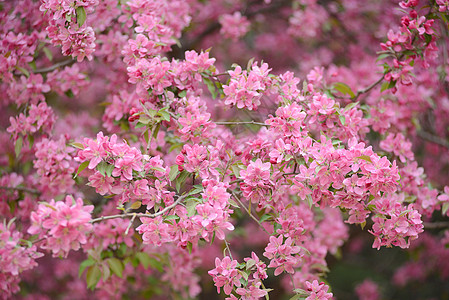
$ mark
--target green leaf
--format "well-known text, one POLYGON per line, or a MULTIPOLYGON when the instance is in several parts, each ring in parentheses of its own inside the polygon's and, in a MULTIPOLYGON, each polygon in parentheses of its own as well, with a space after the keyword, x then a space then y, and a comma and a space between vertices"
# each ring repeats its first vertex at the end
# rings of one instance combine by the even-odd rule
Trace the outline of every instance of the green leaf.
POLYGON ((255 264, 256 262, 254 261, 256 260, 250 259, 246 262, 246 270, 248 270, 252 268, 255 264))
POLYGON ((89 161, 84 161, 86 162, 81 163, 74 177, 75 178, 77 177, 79 173, 85 169, 89 164, 89 161))
POLYGON ((344 126, 346 121, 345 116, 341 115, 340 114, 339 119, 340 121, 343 126, 344 126))
POLYGON ((203 81, 206 85, 214 100, 215 98, 216 100, 217 94, 216 88, 215 86, 213 82, 213 81, 208 78, 203 77, 203 81))
POLYGON ((352 102, 350 103, 346 106, 345 106, 344 110, 347 111, 348 111, 355 107, 359 104, 358 100, 357 102, 352 102))
POLYGON ((189 191, 188 195, 193 195, 198 194, 204 190, 203 186, 201 185, 195 185, 193 189, 190 191, 189 191))
POLYGON ((170 120, 170 115, 166 110, 165 108, 161 110, 159 110, 158 115, 161 116, 162 119, 169 122, 170 120))
POLYGON ((170 181, 174 181, 179 173, 178 165, 174 165, 170 167, 169 177, 170 181))
POLYGON ((84 24, 87 17, 86 11, 85 11, 84 7, 81 6, 76 8, 76 14, 77 22, 80 27, 84 24))
POLYGON ((153 132, 153 138, 157 138, 158 133, 160 129, 161 125, 159 122, 156 126, 156 127, 153 132))
POLYGON ((309 195, 306 196, 306 201, 309 207, 309 209, 311 209, 313 204, 313 200, 311 196, 309 195))
POLYGON ((112 175, 112 173, 115 168, 116 167, 112 164, 108 164, 105 169, 105 172, 106 176, 111 177, 112 175))
POLYGON ((136 258, 138 259, 145 269, 147 269, 149 267, 151 258, 147 253, 143 252, 140 252, 136 253, 136 258))
POLYGON ((392 55, 388 53, 382 53, 384 54, 380 54, 376 60, 377 63, 379 61, 390 56, 392 55))
POLYGON ((177 179, 176 182, 176 190, 179 192, 181 188, 182 185, 186 179, 190 174, 190 173, 184 170, 184 172, 183 170, 177 179))
POLYGON ((51 61, 53 60, 53 55, 51 51, 52 50, 50 50, 46 47, 45 47, 42 49, 44 53, 50 62, 51 61))
POLYGON ((130 207, 130 209, 136 209, 140 208, 142 204, 141 201, 137 201, 133 203, 132 203, 130 207))
POLYGON ((190 241, 188 242, 187 243, 187 248, 189 252, 190 255, 192 252, 193 245, 190 241))
POLYGON ((19 157, 23 144, 23 139, 24 138, 20 137, 16 140, 15 147, 15 153, 16 157, 19 157))
POLYGON ((175 220, 179 219, 179 216, 175 215, 170 215, 166 217, 165 216, 164 220, 175 220))
POLYGON ((234 164, 231 167, 235 177, 238 178, 240 177, 240 169, 238 165, 234 164))
POLYGON ((89 258, 83 261, 80 265, 79 270, 79 275, 78 275, 80 278, 86 268, 95 264, 95 260, 91 257, 89 257, 89 258))
POLYGON ((385 81, 384 83, 383 81, 381 88, 381 92, 383 92, 384 91, 392 88, 395 87, 396 83, 396 81, 394 81, 388 82, 390 81, 385 81))
POLYGON ((22 67, 18 66, 16 66, 16 69, 20 71, 22 73, 27 77, 31 76, 30 75, 29 71, 22 67))
POLYGON ((99 281, 101 277, 101 272, 100 268, 96 265, 94 265, 87 270, 86 279, 87 287, 91 289, 92 290, 94 290, 99 281))
POLYGON ((146 127, 146 124, 140 123, 142 122, 137 122, 135 126, 136 129, 146 127))
POLYGON ((104 176, 106 176, 106 169, 108 165, 105 161, 101 161, 96 167, 96 170, 102 174, 104 176))
POLYGON ((67 97, 72 98, 74 97, 74 94, 72 90, 70 89, 65 92, 64 93, 67 97))
POLYGON ((351 98, 355 97, 355 95, 354 93, 348 85, 344 83, 340 82, 336 82, 335 84, 334 82, 333 88, 340 92, 344 94, 346 94, 350 95, 351 98))
POLYGON ((443 204, 442 207, 442 214, 443 216, 446 215, 446 214, 449 209, 449 203, 447 202, 443 204))
POLYGON ((71 146, 78 149, 84 150, 84 147, 82 143, 76 142, 72 142, 74 143, 70 143, 70 147, 71 146))
POLYGON ((159 272, 163 272, 164 271, 162 263, 158 260, 152 257, 150 257, 149 260, 149 265, 154 268, 158 270, 159 272))
POLYGON ((368 162, 372 163, 372 161, 370 157, 371 156, 366 155, 362 155, 358 157, 356 157, 356 158, 364 160, 368 162))
POLYGON ((112 258, 107 259, 107 262, 112 272, 119 277, 122 278, 124 267, 122 261, 114 257, 112 258))
POLYGON ((269 214, 264 214, 260 219, 260 221, 261 223, 273 217, 269 214))

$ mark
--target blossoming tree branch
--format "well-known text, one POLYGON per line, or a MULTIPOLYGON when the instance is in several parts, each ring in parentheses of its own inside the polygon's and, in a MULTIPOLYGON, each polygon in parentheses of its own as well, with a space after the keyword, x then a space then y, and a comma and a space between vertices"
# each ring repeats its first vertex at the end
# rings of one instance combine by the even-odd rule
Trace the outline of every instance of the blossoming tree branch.
MULTIPOLYGON (((350 230, 358 227, 369 234, 372 249, 396 247, 404 250, 419 244, 435 257, 449 257, 443 246, 449 242, 449 177, 449 119, 448 0, 367 1, 269 0, 262 1, 140 0, 8 0, 0 2, 0 82, 2 115, 0 141, 0 298, 40 299, 63 298, 187 299, 217 293, 228 299, 278 299, 283 294, 292 299, 332 299, 334 295, 326 279, 329 256, 341 257, 341 246, 352 241, 350 230)), ((378 291, 371 281, 355 289, 361 300, 378 291)), ((422 268, 430 267, 422 254, 415 262, 422 268)), ((442 272, 449 269, 445 264, 432 266, 442 272)), ((397 271, 407 274, 408 264, 397 271)))

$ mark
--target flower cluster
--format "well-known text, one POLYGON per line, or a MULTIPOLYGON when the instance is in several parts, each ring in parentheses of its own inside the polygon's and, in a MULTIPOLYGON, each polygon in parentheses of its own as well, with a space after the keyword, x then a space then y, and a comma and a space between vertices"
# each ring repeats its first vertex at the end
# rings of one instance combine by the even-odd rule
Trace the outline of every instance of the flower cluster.
POLYGON ((245 70, 243 72, 241 66, 236 66, 233 71, 228 71, 231 78, 229 84, 223 86, 223 91, 225 96, 224 103, 227 105, 234 105, 240 109, 245 108, 249 110, 256 110, 261 104, 261 97, 268 92, 272 82, 271 78, 269 76, 270 69, 268 68, 268 64, 264 63, 259 67, 255 62, 249 71, 245 70))
POLYGON ((36 159, 34 162, 34 166, 39 176, 40 189, 47 194, 54 197, 61 193, 63 194, 72 193, 73 189, 74 181, 72 177, 75 170, 73 158, 71 154, 74 148, 66 146, 66 138, 62 136, 56 141, 50 140, 45 138, 36 144, 36 159))
POLYGON ((82 244, 86 244, 88 235, 92 229, 91 218, 91 213, 94 207, 91 205, 84 206, 82 198, 75 199, 70 196, 66 196, 65 201, 60 201, 56 202, 53 200, 47 203, 39 204, 37 211, 31 212, 31 226, 28 230, 28 234, 36 235, 43 240, 39 246, 43 249, 50 250, 54 256, 66 257, 70 250, 79 250, 82 244))
POLYGON ((10 117, 10 121, 11 125, 6 130, 13 135, 14 141, 17 141, 19 137, 27 137, 28 135, 32 135, 39 131, 46 133, 50 133, 55 122, 55 116, 53 111, 51 107, 47 106, 47 105, 44 101, 37 105, 32 104, 29 108, 27 116, 21 112, 17 117, 10 117))
POLYGON ((246 17, 242 16, 240 12, 236 12, 233 14, 225 14, 221 16, 219 20, 221 27, 220 32, 224 37, 229 38, 235 41, 242 37, 249 31, 250 23, 246 17))
POLYGON ((0 265, 0 290, 2 299, 7 299, 13 294, 18 292, 20 288, 18 284, 20 281, 19 274, 27 270, 32 269, 38 265, 35 260, 43 255, 35 250, 37 250, 36 245, 25 246, 23 242, 21 233, 13 228, 12 224, 6 225, 5 222, 0 222, 0 258, 1 256, 0 265))

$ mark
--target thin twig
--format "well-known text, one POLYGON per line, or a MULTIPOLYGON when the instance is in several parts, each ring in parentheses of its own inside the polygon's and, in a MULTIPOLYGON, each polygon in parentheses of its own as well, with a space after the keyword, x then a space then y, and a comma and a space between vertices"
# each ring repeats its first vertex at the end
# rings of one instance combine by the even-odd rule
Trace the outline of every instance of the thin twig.
POLYGON ((125 231, 125 235, 128 235, 129 230, 131 227, 135 219, 137 214, 135 212, 131 220, 130 221, 129 225, 128 226, 125 231))
POLYGON ((445 228, 449 228, 449 222, 424 222, 423 224, 425 229, 436 229, 445 228))
POLYGON ((232 194, 237 202, 244 208, 247 213, 262 229, 265 232, 269 235, 271 234, 265 229, 257 218, 252 215, 252 214, 249 210, 241 201, 233 192, 232 194))
POLYGON ((250 124, 254 125, 263 126, 269 127, 270 125, 264 123, 252 121, 242 121, 230 122, 222 121, 224 122, 219 121, 221 122, 214 122, 215 124, 220 125, 243 125, 250 124))
POLYGON ((53 65, 49 67, 38 69, 34 70, 33 73, 47 73, 55 70, 61 67, 67 66, 72 64, 76 62, 76 60, 71 59, 69 60, 62 61, 53 65))
POLYGON ((449 142, 446 140, 438 136, 432 134, 428 132, 420 130, 418 130, 417 133, 418 136, 423 139, 428 141, 439 145, 449 149, 449 142))
POLYGON ((363 89, 357 91, 356 96, 355 94, 354 100, 358 100, 356 99, 362 94, 368 93, 371 90, 384 80, 384 75, 382 75, 379 79, 367 87, 363 89))
POLYGON ((0 186, 0 189, 2 189, 14 191, 21 191, 26 192, 32 194, 40 195, 41 193, 41 192, 35 189, 32 189, 24 187, 12 187, 0 186))
POLYGON ((104 216, 94 219, 91 220, 90 223, 93 223, 111 219, 121 218, 122 219, 130 217, 136 218, 134 217, 141 217, 154 218, 165 213, 166 212, 178 205, 188 194, 186 194, 179 197, 178 198, 174 203, 166 207, 162 210, 153 214, 139 213, 127 213, 118 215, 114 215, 104 216))

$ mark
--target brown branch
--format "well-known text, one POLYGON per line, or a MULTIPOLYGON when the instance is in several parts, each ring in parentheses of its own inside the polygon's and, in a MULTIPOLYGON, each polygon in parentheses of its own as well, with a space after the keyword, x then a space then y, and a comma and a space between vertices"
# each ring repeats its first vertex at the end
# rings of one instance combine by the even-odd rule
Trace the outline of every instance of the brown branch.
POLYGON ((215 124, 220 125, 244 125, 248 124, 253 125, 264 126, 269 127, 270 125, 264 123, 252 121, 242 121, 230 122, 222 121, 224 122, 219 121, 221 122, 214 122, 215 124))
POLYGON ((449 222, 424 222, 423 224, 426 229, 434 229, 445 228, 449 228, 449 222))
POLYGON ((446 140, 438 136, 432 134, 428 132, 422 130, 418 130, 417 133, 417 135, 421 138, 425 140, 444 147, 448 149, 449 149, 449 142, 446 140))
POLYGON ((252 214, 246 206, 241 201, 235 194, 235 193, 232 192, 232 194, 235 200, 244 208, 247 213, 262 229, 265 232, 269 235, 271 234, 264 228, 259 220, 253 215, 252 214))
POLYGON ((361 94, 369 93, 368 92, 370 91, 380 83, 383 81, 384 77, 384 75, 382 75, 379 79, 367 87, 363 89, 357 91, 356 95, 353 97, 355 101, 361 94))
POLYGON ((139 217, 155 218, 156 217, 163 214, 176 206, 181 203, 181 202, 184 198, 188 196, 188 194, 186 194, 179 197, 178 198, 174 203, 166 207, 162 210, 153 214, 141 213, 127 213, 118 215, 114 215, 104 216, 94 219, 91 220, 90 223, 93 223, 111 219, 115 219, 119 218, 124 219, 130 217, 134 218, 139 217))
POLYGON ((12 187, 0 186, 0 189, 3 189, 13 191, 21 191, 26 192, 32 194, 40 195, 41 193, 41 192, 35 189, 28 188, 24 187, 12 187))
POLYGON ((55 70, 61 67, 67 66, 72 64, 76 62, 76 60, 70 59, 68 60, 62 61, 55 64, 49 67, 38 69, 34 70, 33 73, 47 73, 55 70))

